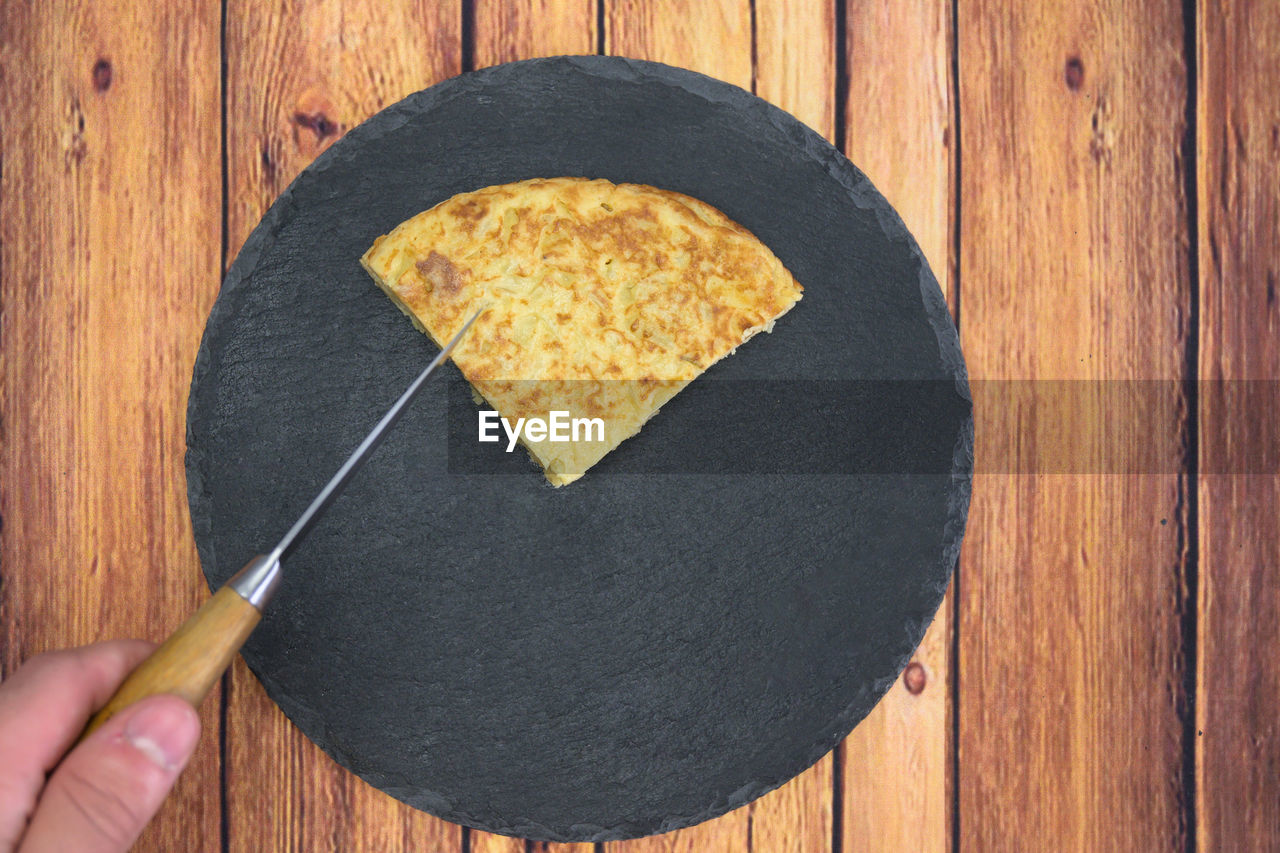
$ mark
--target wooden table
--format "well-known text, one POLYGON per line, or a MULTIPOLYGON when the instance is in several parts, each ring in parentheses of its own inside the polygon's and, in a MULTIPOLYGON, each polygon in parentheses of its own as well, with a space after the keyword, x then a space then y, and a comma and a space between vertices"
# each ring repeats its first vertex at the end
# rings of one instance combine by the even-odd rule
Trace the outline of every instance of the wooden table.
MULTIPOLYGON (((457 72, 529 56, 605 52, 681 64, 750 89, 792 112, 841 147, 895 204, 925 250, 957 316, 977 400, 979 474, 958 578, 908 673, 837 751, 782 789, 713 822, 670 835, 601 847, 609 851, 1052 850, 1274 849, 1280 842, 1280 491, 1277 414, 1257 404, 1280 396, 1280 4, 1266 0, 1024 2, 902 0, 462 0, 191 3, 168 0, 10 0, 0 13, 2 184, 0 639, 4 672, 41 650, 123 635, 162 638, 205 596, 187 516, 183 467, 185 398, 201 329, 225 267, 269 203, 315 155, 376 110, 457 72), (1144 426, 1120 433, 1146 460, 1137 473, 1012 465, 1071 443, 1045 390, 1049 380, 1152 380, 1169 390, 1156 408, 1122 395, 1144 426)), ((141 850, 364 850, 519 851, 542 846, 468 831, 404 807, 345 772, 298 735, 239 662, 202 710, 206 735, 178 790, 138 845, 141 850)))

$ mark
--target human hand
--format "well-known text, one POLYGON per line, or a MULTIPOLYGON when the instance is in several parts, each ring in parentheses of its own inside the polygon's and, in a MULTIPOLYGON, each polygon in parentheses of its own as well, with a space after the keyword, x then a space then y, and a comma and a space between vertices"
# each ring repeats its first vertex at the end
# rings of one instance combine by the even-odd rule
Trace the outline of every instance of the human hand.
POLYGON ((72 747, 93 713, 104 704, 127 675, 155 648, 141 640, 119 640, 35 656, 0 685, 0 851, 23 853, 50 851, 85 851, 89 853, 114 853, 129 848, 164 800, 193 751, 201 733, 197 712, 176 696, 153 696, 122 710, 81 743, 72 747))

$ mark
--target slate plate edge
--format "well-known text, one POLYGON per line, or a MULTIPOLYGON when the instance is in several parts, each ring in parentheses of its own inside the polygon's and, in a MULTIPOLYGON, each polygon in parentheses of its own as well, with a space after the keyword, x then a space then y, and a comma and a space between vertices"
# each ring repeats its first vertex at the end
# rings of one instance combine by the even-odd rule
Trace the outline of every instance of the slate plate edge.
MULTIPOLYGON (((971 396, 958 336, 939 285, 921 250, 894 209, 864 175, 828 141, 787 112, 738 87, 692 71, 660 63, 615 57, 572 56, 542 58, 509 63, 459 75, 401 99, 347 133, 339 143, 394 131, 419 112, 479 89, 494 86, 542 65, 566 67, 595 78, 680 88, 709 102, 755 113, 786 135, 839 184, 858 208, 873 210, 888 240, 903 244, 917 261, 919 292, 935 336, 943 366, 954 375, 957 393, 971 405, 955 443, 947 517, 934 613, 941 604, 960 551, 971 493, 974 428, 971 396)), ((740 807, 787 783, 826 755, 866 716, 909 663, 933 615, 909 628, 909 650, 895 663, 895 673, 866 686, 824 729, 829 732, 792 771, 775 779, 755 781, 716 799, 697 813, 668 816, 654 823, 624 822, 610 826, 580 825, 560 829, 518 818, 497 825, 454 810, 448 799, 414 787, 411 792, 397 786, 392 778, 357 774, 391 794, 443 819, 491 832, 550 841, 609 841, 660 833, 695 825, 740 807)), ((191 425, 200 403, 203 380, 218 365, 209 345, 240 308, 239 296, 255 275, 262 252, 285 223, 294 206, 294 189, 321 176, 340 156, 337 143, 306 167, 277 198, 251 233, 228 270, 207 321, 194 364, 188 400, 185 467, 190 511, 197 550, 206 578, 229 576, 235 568, 220 567, 210 541, 211 498, 203 474, 205 455, 194 440, 191 425)), ((327 732, 322 714, 282 693, 274 680, 251 667, 273 701, 301 729, 327 732)), ((329 737, 325 752, 350 771, 352 762, 329 737)))

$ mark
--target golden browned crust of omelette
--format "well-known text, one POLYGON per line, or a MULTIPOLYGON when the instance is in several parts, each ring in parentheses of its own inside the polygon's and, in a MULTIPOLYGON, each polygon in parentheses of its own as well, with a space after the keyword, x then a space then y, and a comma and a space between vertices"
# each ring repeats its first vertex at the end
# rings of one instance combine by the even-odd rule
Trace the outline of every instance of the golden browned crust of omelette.
POLYGON ((479 307, 486 310, 451 356, 471 384, 505 418, 545 416, 554 409, 571 411, 575 417, 601 417, 607 426, 604 442, 523 442, 556 486, 573 480, 639 427, 682 387, 758 331, 766 330, 801 297, 802 289, 774 254, 748 231, 708 204, 684 195, 647 186, 571 178, 529 180, 460 194, 410 219, 376 241, 360 260, 379 285, 438 344, 448 340, 479 307))

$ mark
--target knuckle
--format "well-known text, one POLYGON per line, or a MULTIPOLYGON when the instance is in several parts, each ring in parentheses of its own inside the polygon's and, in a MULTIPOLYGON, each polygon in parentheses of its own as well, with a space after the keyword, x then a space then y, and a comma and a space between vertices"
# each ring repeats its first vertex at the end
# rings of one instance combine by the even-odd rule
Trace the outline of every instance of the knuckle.
POLYGON ((143 813, 141 808, 102 779, 96 778, 78 769, 68 768, 63 780, 62 793, 71 809, 81 817, 90 831, 112 845, 123 848, 132 843, 149 816, 143 813))
POLYGON ((68 654, 65 650, 52 650, 38 653, 26 659, 19 668, 28 672, 34 672, 57 667, 65 664, 68 654))
POLYGON ((24 671, 30 675, 39 674, 42 678, 59 677, 73 678, 81 675, 84 670, 84 662, 77 649, 58 649, 39 653, 27 659, 20 668, 20 672, 24 671))

